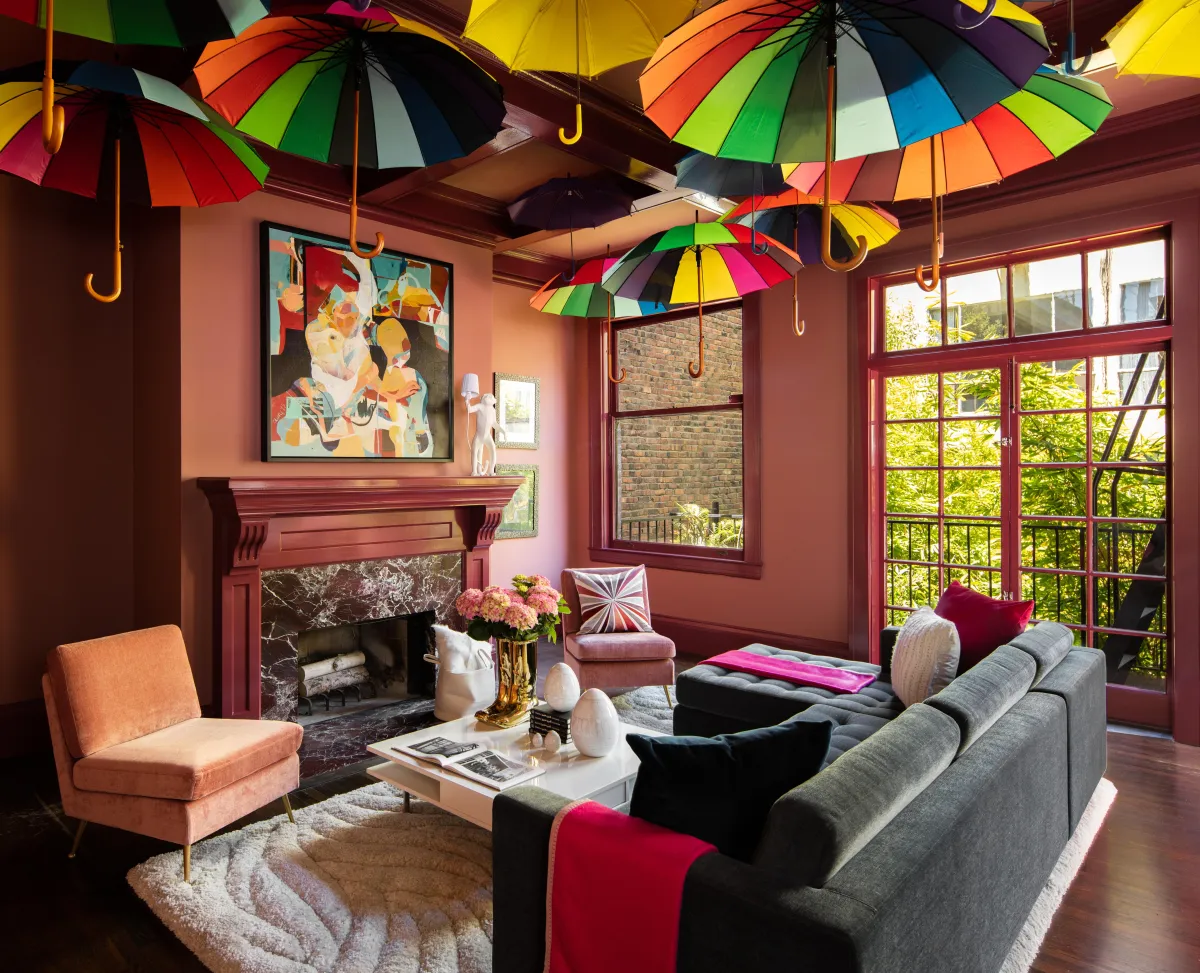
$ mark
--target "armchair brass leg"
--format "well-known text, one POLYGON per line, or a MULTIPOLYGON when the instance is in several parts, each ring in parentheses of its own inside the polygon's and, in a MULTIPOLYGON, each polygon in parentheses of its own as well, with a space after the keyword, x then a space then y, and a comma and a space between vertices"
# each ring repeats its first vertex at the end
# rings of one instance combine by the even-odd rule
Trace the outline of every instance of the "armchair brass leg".
POLYGON ((668 706, 674 706, 672 699, 669 686, 664 685, 663 687, 665 695, 667 700, 668 706))
POLYGON ((290 823, 295 824, 295 820, 290 802, 289 796, 286 794, 281 797, 288 816, 290 823))
POLYGON ((87 824, 86 820, 80 820, 68 857, 70 859, 75 858, 79 846, 85 829, 87 824))
POLYGON ((183 845, 183 859, 184 879, 185 883, 190 883, 191 851, 191 844, 183 845))

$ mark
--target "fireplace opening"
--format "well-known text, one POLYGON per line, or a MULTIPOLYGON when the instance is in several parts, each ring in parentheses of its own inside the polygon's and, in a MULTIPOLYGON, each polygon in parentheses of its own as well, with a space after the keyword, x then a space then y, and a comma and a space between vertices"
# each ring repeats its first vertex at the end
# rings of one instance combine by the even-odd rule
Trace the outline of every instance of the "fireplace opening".
POLYGON ((297 638, 298 723, 307 725, 416 698, 433 698, 437 671, 424 657, 434 651, 432 627, 436 621, 435 611, 425 612, 302 632, 297 638))

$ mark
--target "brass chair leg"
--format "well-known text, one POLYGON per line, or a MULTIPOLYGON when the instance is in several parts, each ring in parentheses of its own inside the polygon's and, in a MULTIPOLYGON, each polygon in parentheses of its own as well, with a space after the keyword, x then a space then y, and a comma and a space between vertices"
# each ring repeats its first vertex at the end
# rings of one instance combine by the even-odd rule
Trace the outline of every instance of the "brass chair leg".
POLYGON ((290 823, 296 824, 289 796, 286 794, 281 797, 288 816, 290 823))
POLYGON ((80 820, 68 857, 70 859, 75 858, 79 846, 85 829, 87 824, 86 820, 80 820))
POLYGON ((183 846, 183 859, 184 879, 185 883, 190 883, 191 853, 191 844, 187 844, 183 846))
POLYGON ((672 699, 669 686, 664 685, 663 687, 665 695, 667 700, 668 706, 674 706, 672 699))
POLYGON ((409 813, 411 809, 411 797, 409 791, 403 791, 403 805, 405 813, 409 813))

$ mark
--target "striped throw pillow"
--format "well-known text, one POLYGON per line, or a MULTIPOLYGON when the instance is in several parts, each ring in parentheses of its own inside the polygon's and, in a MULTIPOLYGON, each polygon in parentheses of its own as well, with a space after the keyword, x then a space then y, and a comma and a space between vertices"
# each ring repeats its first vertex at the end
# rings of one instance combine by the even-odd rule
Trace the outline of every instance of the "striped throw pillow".
POLYGON ((594 573, 583 570, 571 571, 579 596, 581 613, 579 634, 590 634, 624 632, 652 632, 645 569, 640 565, 621 572, 594 573))

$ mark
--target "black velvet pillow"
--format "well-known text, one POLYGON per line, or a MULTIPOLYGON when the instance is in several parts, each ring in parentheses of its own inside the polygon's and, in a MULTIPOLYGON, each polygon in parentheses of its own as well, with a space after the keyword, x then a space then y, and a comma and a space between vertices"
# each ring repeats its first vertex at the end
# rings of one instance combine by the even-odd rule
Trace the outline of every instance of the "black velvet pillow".
POLYGON ((630 806, 630 814, 661 826, 705 840, 730 857, 748 862, 757 846, 772 804, 783 794, 817 774, 825 760, 833 727, 831 722, 792 721, 781 725, 707 738, 695 736, 654 737, 632 734, 626 739, 641 762, 630 806))

